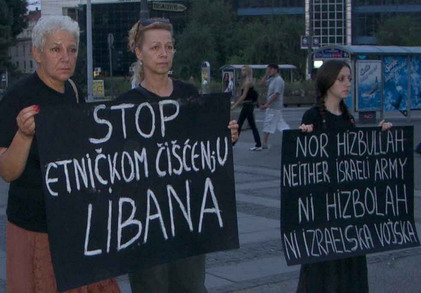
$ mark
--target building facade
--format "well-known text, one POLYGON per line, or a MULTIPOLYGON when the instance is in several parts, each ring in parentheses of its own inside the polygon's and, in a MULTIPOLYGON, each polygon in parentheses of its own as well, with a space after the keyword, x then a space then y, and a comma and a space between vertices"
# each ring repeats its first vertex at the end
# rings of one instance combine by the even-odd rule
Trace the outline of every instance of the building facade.
POLYGON ((278 15, 300 15, 305 16, 306 26, 306 35, 311 35, 319 39, 321 45, 331 45, 335 44, 348 45, 376 45, 375 35, 381 22, 386 19, 393 16, 412 16, 419 23, 421 23, 421 0, 235 0, 238 15, 243 16, 278 15))

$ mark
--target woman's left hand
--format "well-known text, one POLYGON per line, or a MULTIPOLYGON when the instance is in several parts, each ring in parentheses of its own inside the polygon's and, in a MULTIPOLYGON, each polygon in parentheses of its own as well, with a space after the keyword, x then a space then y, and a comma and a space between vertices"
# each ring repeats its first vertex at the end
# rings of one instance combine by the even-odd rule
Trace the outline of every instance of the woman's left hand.
POLYGON ((232 143, 235 143, 238 139, 238 130, 239 126, 236 120, 231 120, 229 123, 228 127, 231 131, 231 137, 232 143))
POLYGON ((393 125, 391 122, 386 122, 385 120, 381 120, 383 121, 380 121, 379 126, 381 127, 382 131, 385 131, 390 129, 393 125))

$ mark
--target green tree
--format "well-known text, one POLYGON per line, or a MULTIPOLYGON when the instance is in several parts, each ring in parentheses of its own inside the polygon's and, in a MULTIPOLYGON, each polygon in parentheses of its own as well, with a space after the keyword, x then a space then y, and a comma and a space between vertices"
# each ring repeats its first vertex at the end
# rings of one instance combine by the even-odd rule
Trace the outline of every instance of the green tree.
POLYGON ((27 2, 24 0, 4 0, 9 10, 10 18, 10 23, 12 36, 15 37, 20 33, 21 33, 23 29, 27 27, 27 20, 26 16, 27 10, 27 2))
POLYGON ((177 51, 173 68, 177 76, 186 79, 192 76, 196 78, 200 76, 200 65, 202 61, 210 61, 213 76, 220 76, 219 68, 226 64, 246 64, 289 63, 298 66, 300 71, 304 72, 306 57, 306 52, 300 49, 300 44, 299 40, 304 31, 304 19, 300 17, 265 16, 250 18, 244 18, 236 17, 232 7, 234 1, 224 0, 195 0, 192 5, 187 25, 181 33, 175 36, 177 51))
POLYGON ((379 45, 411 46, 420 46, 421 44, 420 33, 421 35, 421 24, 414 19, 413 17, 409 16, 395 16, 386 19, 379 24, 379 29, 375 36, 377 39, 379 45))
POLYGON ((25 28, 27 24, 24 16, 26 12, 26 2, 23 0, 0 0, 0 71, 2 71, 6 68, 9 69, 13 69, 13 67, 10 63, 8 53, 9 47, 13 45, 13 39, 25 28))
POLYGON ((299 40, 300 36, 304 30, 304 21, 302 18, 280 17, 263 17, 257 18, 251 21, 243 21, 239 27, 237 33, 238 39, 237 43, 238 47, 235 54, 230 57, 230 63, 251 64, 265 64, 269 63, 288 64, 293 64, 302 69, 305 67, 306 52, 300 49, 300 45, 299 40))
MULTIPOLYGON (((192 76, 197 78, 200 73, 200 65, 202 61, 209 61, 213 69, 216 69, 225 64, 235 47, 234 34, 235 29, 234 15, 231 5, 229 1, 219 0, 197 0, 193 2, 188 23, 183 31, 180 35, 176 35, 176 42, 177 52, 175 58, 174 70, 179 77, 186 78, 192 76)), ((215 70, 212 72, 216 74, 215 70)))
POLYGON ((9 58, 8 55, 8 49, 11 45, 11 28, 9 24, 10 22, 9 11, 7 6, 5 2, 5 0, 0 0, 0 71, 2 71, 7 67, 9 58))

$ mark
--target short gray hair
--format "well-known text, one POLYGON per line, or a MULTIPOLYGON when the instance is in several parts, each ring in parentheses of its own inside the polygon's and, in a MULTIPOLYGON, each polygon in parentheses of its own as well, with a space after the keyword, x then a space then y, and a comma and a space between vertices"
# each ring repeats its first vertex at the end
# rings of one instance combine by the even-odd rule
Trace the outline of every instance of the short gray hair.
POLYGON ((67 16, 45 16, 41 17, 34 27, 32 31, 32 43, 38 50, 42 51, 45 41, 49 36, 57 31, 63 30, 73 35, 75 39, 78 47, 79 43, 80 30, 78 23, 67 16))

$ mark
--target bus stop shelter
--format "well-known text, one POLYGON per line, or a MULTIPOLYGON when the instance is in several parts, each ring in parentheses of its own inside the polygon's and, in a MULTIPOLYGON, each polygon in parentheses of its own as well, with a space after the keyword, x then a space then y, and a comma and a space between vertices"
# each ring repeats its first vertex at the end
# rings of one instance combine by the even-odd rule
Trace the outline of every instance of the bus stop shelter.
POLYGON ((385 111, 399 111, 410 120, 411 110, 421 110, 421 47, 379 46, 360 45, 338 46, 335 45, 322 47, 314 50, 314 58, 315 62, 325 61, 335 59, 345 60, 350 64, 353 74, 353 84, 350 96, 347 100, 347 104, 354 112, 358 112, 362 118, 367 113, 374 114, 374 120, 377 112, 379 112, 382 119, 385 111))
MULTIPOLYGON (((241 78, 241 68, 245 65, 250 66, 253 70, 253 72, 257 70, 266 70, 268 64, 228 64, 230 65, 225 65, 220 68, 222 75, 222 91, 226 92, 225 91, 228 82, 225 81, 228 80, 233 82, 233 90, 232 92, 235 97, 241 78)), ((287 64, 278 64, 280 73, 285 80, 292 82, 294 77, 294 73, 297 68, 295 65, 287 64)))

